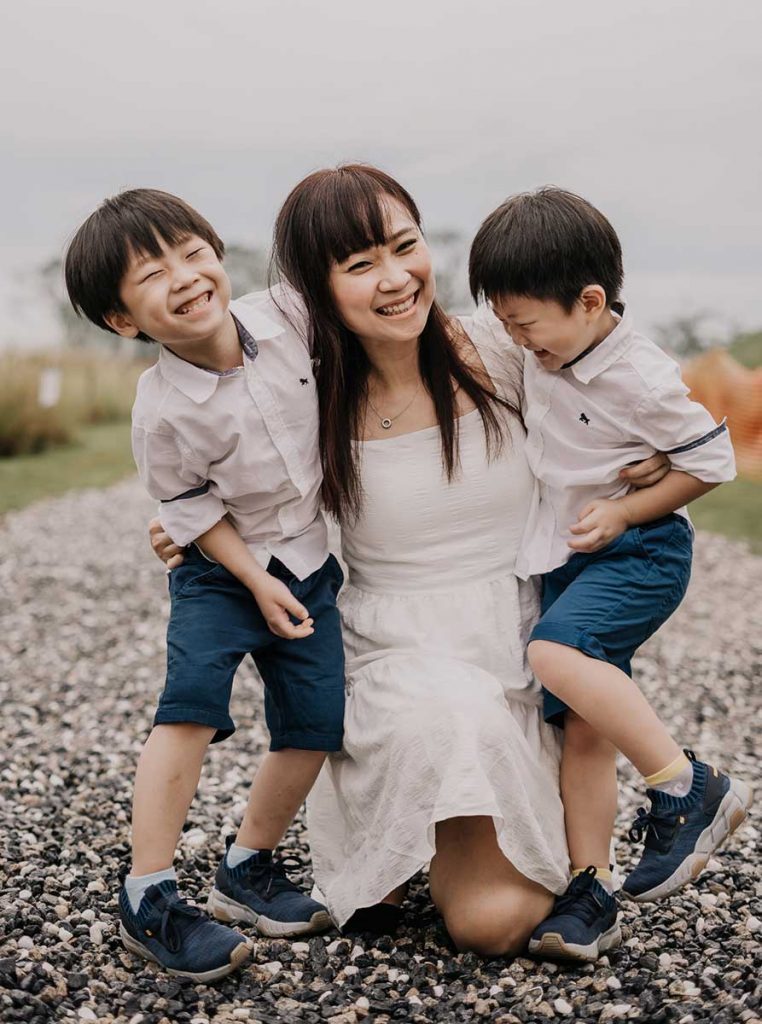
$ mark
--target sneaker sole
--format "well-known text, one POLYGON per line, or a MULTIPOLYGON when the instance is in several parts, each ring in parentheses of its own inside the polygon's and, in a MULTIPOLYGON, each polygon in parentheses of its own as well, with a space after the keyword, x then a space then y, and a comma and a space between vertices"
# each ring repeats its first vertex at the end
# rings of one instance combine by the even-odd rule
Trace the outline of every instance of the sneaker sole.
POLYGON ((251 955, 251 945, 245 941, 241 943, 231 951, 229 963, 205 972, 187 972, 167 967, 145 946, 133 937, 126 929, 123 923, 120 923, 120 937, 123 944, 130 952, 158 965, 170 975, 186 978, 199 983, 211 982, 225 977, 240 967, 251 955))
POLYGON ((754 794, 752 788, 741 780, 731 779, 730 788, 723 799, 711 824, 699 835, 694 852, 684 859, 672 875, 659 885, 638 894, 630 894, 624 887, 621 894, 636 902, 651 902, 671 895, 698 877, 704 869, 710 857, 722 844, 744 821, 752 804, 754 794))
POLYGON ((583 962, 594 962, 607 950, 617 947, 621 944, 622 936, 619 925, 615 924, 605 932, 595 941, 587 945, 576 944, 566 942, 560 933, 547 932, 538 940, 530 940, 528 948, 531 954, 544 959, 583 962))
POLYGON ((321 932, 329 929, 333 923, 328 911, 324 910, 314 913, 309 921, 284 922, 271 919, 262 914, 258 914, 249 907, 226 896, 214 887, 210 892, 207 902, 207 909, 212 916, 223 923, 244 922, 254 927, 259 934, 269 937, 290 937, 321 932))

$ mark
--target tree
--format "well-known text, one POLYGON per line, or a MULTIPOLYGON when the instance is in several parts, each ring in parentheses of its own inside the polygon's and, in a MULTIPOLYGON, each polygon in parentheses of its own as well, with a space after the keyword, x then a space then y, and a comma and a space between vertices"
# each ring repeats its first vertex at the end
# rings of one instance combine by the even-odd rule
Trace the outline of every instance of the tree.
POLYGON ((683 358, 692 358, 710 348, 727 345, 730 339, 728 325, 722 323, 709 311, 701 311, 676 317, 662 325, 656 326, 654 330, 657 340, 662 347, 683 358))

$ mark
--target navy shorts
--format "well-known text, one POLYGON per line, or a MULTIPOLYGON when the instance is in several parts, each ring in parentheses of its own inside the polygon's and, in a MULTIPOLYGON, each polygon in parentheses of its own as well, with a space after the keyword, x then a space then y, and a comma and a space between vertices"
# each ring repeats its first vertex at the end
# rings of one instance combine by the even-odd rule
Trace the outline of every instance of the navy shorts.
MULTIPOLYGON (((628 530, 606 547, 592 554, 575 552, 566 564, 542 576, 541 618, 530 635, 530 640, 547 640, 575 648, 590 657, 611 663, 631 676, 631 659, 638 648, 664 623, 680 604, 688 585, 691 570, 693 535, 691 526, 683 516, 672 514, 658 520, 628 530)), ((567 705, 552 693, 543 689, 545 719, 561 726, 567 705)))
POLYGON ((251 592, 221 565, 209 561, 193 545, 186 550, 184 563, 169 573, 171 608, 167 637, 167 677, 153 724, 198 723, 217 729, 212 743, 229 737, 236 729, 228 711, 234 674, 246 654, 252 655, 265 686, 265 716, 271 739, 270 750, 289 748, 336 751, 342 747, 345 687, 343 646, 336 598, 344 578, 337 560, 331 555, 321 568, 300 582, 279 560, 272 558, 267 571, 285 583, 314 619, 314 633, 304 638, 286 639, 275 636, 268 628, 251 592))

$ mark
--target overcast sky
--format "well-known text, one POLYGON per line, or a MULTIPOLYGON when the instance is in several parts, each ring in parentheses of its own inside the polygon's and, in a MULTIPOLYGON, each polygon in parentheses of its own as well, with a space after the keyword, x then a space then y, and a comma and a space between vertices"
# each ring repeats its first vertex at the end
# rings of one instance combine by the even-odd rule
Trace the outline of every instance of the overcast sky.
POLYGON ((154 186, 177 192, 202 210, 226 240, 266 245, 275 211, 291 186, 310 169, 352 158, 374 162, 392 172, 415 195, 429 228, 455 227, 470 238, 482 218, 510 192, 550 182, 581 192, 607 212, 622 236, 628 275, 626 293, 644 325, 705 308, 743 326, 762 326, 762 4, 757 0, 549 0, 386 0, 374 3, 340 0, 132 0, 26 0, 3 9, 4 56, 0 73, 0 125, 3 159, 0 338, 27 338, 43 329, 39 310, 24 308, 31 294, 19 276, 44 258, 60 253, 69 234, 103 197, 123 187, 154 186))

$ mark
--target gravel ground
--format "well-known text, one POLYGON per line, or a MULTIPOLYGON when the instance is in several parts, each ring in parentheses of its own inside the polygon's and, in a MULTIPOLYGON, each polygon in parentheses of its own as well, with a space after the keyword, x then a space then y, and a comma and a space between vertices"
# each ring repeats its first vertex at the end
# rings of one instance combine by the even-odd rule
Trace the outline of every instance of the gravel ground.
MULTIPOLYGON (((0 754, 0 810, 5 846, 0 872, 0 1014, 3 1021, 98 1020, 134 1024, 225 1022, 471 1021, 620 1020, 726 1023, 761 1019, 762 876, 756 822, 747 822, 696 885, 659 906, 624 905, 625 945, 593 967, 570 969, 526 959, 485 961, 472 954, 456 955, 429 902, 424 878, 415 881, 400 937, 351 942, 334 933, 305 943, 257 940, 252 966, 213 987, 173 981, 124 951, 115 927, 116 875, 128 856, 127 833, 133 766, 147 732, 162 676, 166 589, 161 568, 148 549, 143 526, 152 506, 134 479, 105 491, 76 493, 8 516, 0 525, 1 691, 6 742, 0 754)), ((639 656, 637 676, 684 742, 754 783, 758 773, 752 741, 759 734, 762 562, 736 543, 705 534, 700 540, 691 590, 681 610, 639 656)), ((244 807, 247 782, 265 744, 258 683, 248 666, 239 673, 233 712, 240 728, 235 739, 213 749, 181 843, 180 881, 190 894, 202 900, 223 845, 244 807)), ((639 801, 630 776, 623 767, 620 823, 623 834, 639 801)), ((286 842, 309 880, 309 858, 303 824, 297 821, 286 842)), ((625 865, 631 853, 627 843, 619 846, 625 865)))

